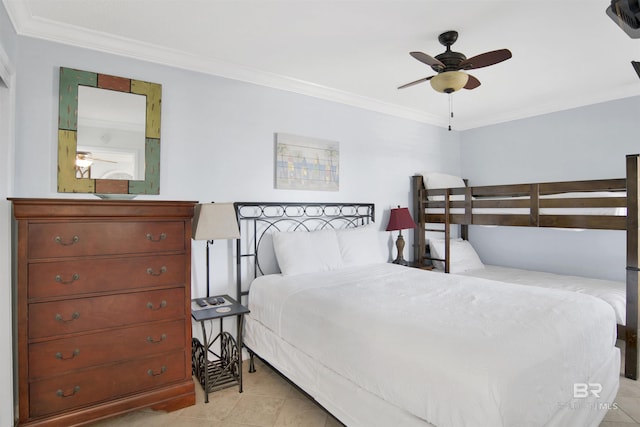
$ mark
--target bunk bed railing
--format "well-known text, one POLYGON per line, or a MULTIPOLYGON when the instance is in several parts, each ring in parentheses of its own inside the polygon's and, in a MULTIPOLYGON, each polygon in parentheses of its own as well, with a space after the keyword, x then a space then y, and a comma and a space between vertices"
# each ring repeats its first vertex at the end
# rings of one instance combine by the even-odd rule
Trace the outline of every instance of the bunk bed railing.
MULTIPOLYGON (((610 208, 614 210, 627 207, 626 191, 626 178, 605 180, 499 185, 455 188, 449 189, 419 189, 421 194, 418 204, 418 211, 424 214, 425 223, 445 223, 469 225, 474 224, 480 225, 525 226, 569 228, 604 229, 626 230, 627 226, 625 216, 618 214, 580 214, 578 210, 610 208), (562 209, 568 211, 561 214, 543 213, 542 209, 562 209)), ((413 178, 418 181, 417 186, 421 184, 420 175, 413 178)))

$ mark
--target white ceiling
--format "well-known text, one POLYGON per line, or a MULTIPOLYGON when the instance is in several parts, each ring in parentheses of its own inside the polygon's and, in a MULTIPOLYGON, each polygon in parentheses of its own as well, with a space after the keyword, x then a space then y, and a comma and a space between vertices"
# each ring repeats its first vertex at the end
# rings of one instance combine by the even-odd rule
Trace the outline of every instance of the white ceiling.
POLYGON ((18 34, 51 40, 297 92, 442 126, 448 123, 449 96, 435 92, 427 82, 401 90, 397 86, 433 74, 430 68, 409 56, 409 51, 421 51, 433 56, 445 51, 436 38, 446 30, 458 30, 459 37, 453 49, 469 57, 495 49, 508 48, 514 53, 512 59, 493 66, 471 71, 483 84, 476 89, 457 92, 453 95, 454 129, 461 130, 640 94, 640 80, 630 64, 631 60, 640 60, 640 41, 629 38, 604 12, 610 0, 474 0, 172 0, 3 0, 18 34))

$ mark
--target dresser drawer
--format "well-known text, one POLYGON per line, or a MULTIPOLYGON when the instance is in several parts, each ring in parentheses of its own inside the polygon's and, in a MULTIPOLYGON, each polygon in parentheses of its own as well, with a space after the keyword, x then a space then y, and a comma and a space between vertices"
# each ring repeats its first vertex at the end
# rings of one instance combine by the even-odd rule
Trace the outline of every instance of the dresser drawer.
POLYGON ((181 287, 164 290, 130 293, 114 295, 30 304, 28 318, 29 339, 36 339, 92 330, 130 325, 138 323, 162 320, 181 319, 185 318, 185 288, 181 287))
POLYGON ((134 360, 115 365, 109 365, 56 377, 30 383, 29 391, 30 405, 30 414, 33 418, 93 404, 168 384, 185 378, 186 362, 184 350, 164 355, 143 359, 134 360))
POLYGON ((99 255, 151 253, 171 251, 181 251, 185 249, 185 235, 184 222, 178 221, 134 221, 124 222, 73 222, 35 223, 29 224, 28 251, 30 259, 99 255))
POLYGON ((91 259, 68 261, 31 263, 28 268, 29 279, 28 298, 42 298, 58 296, 77 295, 98 292, 104 292, 146 287, 181 284, 185 284, 185 255, 161 255, 157 256, 136 256, 124 258, 102 259, 91 259))
POLYGON ((57 375, 79 369, 115 362, 124 358, 135 358, 168 352, 184 348, 185 340, 185 325, 183 319, 171 322, 163 322, 132 327, 109 330, 105 332, 37 343, 29 345, 29 379, 34 379, 57 375))

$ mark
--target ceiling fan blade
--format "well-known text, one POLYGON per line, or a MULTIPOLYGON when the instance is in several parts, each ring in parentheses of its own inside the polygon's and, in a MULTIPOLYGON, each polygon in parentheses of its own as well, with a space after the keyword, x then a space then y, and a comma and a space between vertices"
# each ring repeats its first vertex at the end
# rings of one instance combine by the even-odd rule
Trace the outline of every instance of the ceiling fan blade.
POLYGON ((511 58, 513 54, 507 49, 501 49, 499 50, 491 51, 467 59, 462 61, 459 65, 459 69, 476 69, 496 64, 511 58))
POLYGON ((398 87, 398 89, 402 89, 416 84, 424 82, 429 80, 434 76, 431 76, 424 78, 408 83, 398 87))
POLYGON ((464 88, 469 90, 474 89, 481 85, 480 81, 475 77, 469 74, 468 76, 468 80, 464 88))
POLYGON ((119 163, 116 161, 109 160, 93 157, 92 153, 87 151, 77 151, 76 154, 76 159, 78 160, 99 161, 113 163, 119 163))
POLYGON ((441 61, 426 54, 422 52, 410 52, 410 55, 419 61, 424 63, 432 67, 436 71, 444 69, 445 65, 441 61))

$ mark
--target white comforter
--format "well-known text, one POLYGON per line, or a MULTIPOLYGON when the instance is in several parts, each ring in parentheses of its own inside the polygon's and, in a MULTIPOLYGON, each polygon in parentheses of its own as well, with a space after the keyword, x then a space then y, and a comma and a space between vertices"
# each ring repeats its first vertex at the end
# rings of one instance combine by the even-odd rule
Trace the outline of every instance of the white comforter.
POLYGON ((602 299, 613 307, 616 315, 616 320, 618 324, 624 325, 626 321, 626 284, 622 282, 558 274, 497 266, 485 265, 485 268, 471 270, 456 274, 510 283, 559 289, 591 295, 602 299))
MULTIPOLYGON (((544 426, 562 406, 580 404, 573 397, 573 383, 588 383, 593 374, 611 358, 616 337, 616 322, 613 310, 609 305, 594 297, 569 292, 514 285, 455 275, 445 275, 386 263, 318 273, 292 276, 270 275, 260 277, 252 283, 249 301, 251 316, 301 351, 323 363, 330 369, 383 399, 437 426, 544 426)), ((615 391, 603 390, 602 395, 615 395, 615 391)))

